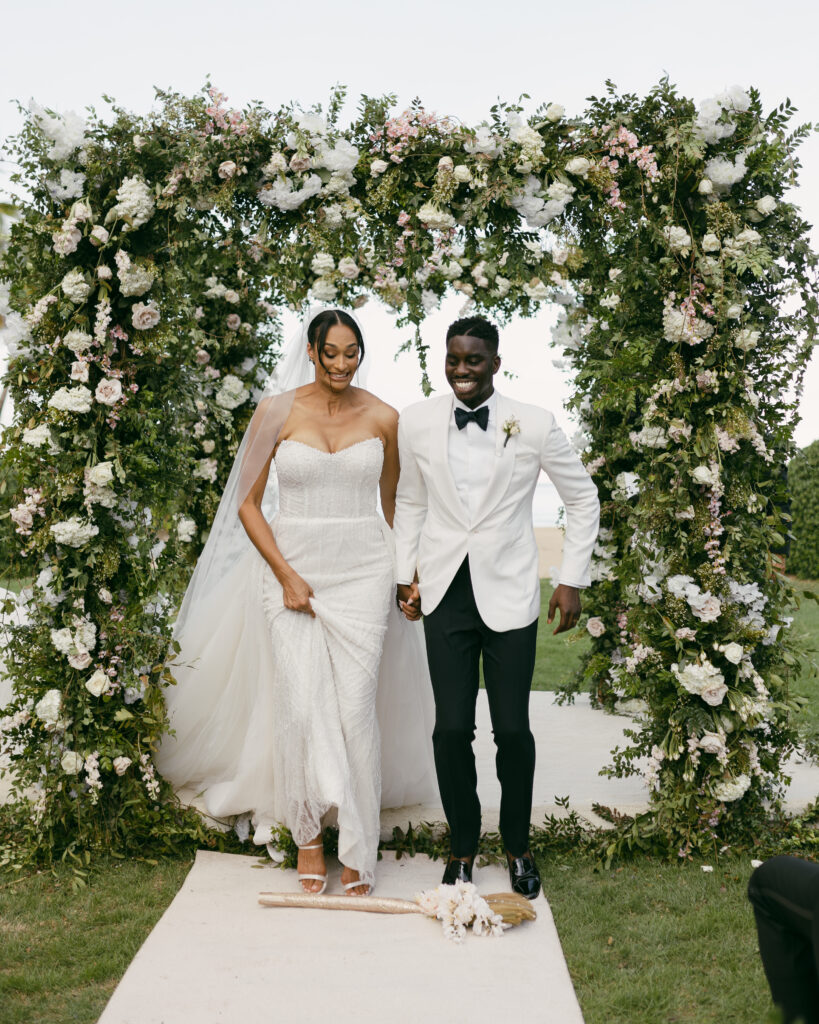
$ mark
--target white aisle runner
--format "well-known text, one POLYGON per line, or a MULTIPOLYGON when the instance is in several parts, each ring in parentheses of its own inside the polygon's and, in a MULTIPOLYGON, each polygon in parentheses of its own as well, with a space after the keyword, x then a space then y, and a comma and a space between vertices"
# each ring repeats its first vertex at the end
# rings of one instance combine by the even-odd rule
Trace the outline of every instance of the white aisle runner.
MULTIPOLYGON (((253 1024, 314 1024, 325 1021, 335 1024, 415 1024, 421 1019, 436 1022, 532 1021, 541 1024, 582 1024, 582 1018, 547 901, 542 896, 534 902, 538 917, 496 938, 468 936, 460 946, 445 939, 439 922, 415 915, 388 915, 324 910, 264 908, 256 903, 259 891, 299 891, 295 872, 255 868, 257 858, 200 851, 185 883, 136 956, 100 1018, 99 1024, 218 1024, 244 1021, 253 1024)), ((443 866, 422 856, 395 861, 389 854, 378 865, 378 895, 410 898, 419 890, 436 886, 443 866)), ((477 869, 474 880, 482 893, 509 891, 508 874, 500 867, 477 869)), ((338 865, 333 864, 328 892, 341 892, 338 865)))

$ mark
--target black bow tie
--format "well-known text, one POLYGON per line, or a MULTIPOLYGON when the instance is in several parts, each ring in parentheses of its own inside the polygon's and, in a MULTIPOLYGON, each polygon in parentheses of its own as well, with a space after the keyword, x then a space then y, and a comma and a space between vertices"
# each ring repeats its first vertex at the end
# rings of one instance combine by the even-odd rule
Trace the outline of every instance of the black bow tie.
POLYGON ((455 421, 459 430, 463 430, 467 423, 474 421, 484 432, 487 429, 489 416, 489 407, 485 405, 475 410, 469 410, 458 407, 455 408, 455 421))

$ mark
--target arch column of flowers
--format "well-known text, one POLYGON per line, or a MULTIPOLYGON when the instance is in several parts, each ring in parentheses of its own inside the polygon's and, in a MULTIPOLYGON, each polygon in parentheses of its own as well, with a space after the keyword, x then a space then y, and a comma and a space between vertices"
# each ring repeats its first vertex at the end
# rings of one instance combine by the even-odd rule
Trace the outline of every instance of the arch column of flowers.
POLYGON ((216 91, 191 99, 160 92, 158 112, 142 119, 116 107, 110 124, 32 108, 12 150, 29 196, 0 266, 0 328, 11 355, 7 377, 17 416, 3 438, 3 482, 10 515, 1 522, 11 577, 26 581, 17 611, 26 620, 8 629, 6 667, 16 691, 2 726, 4 756, 18 783, 16 846, 34 855, 72 849, 170 847, 199 836, 199 825, 178 807, 150 758, 165 725, 161 687, 172 674, 170 623, 252 408, 252 395, 275 360, 279 308, 313 298, 355 305, 378 298, 412 326, 423 373, 425 353, 419 325, 453 288, 471 306, 504 321, 555 301, 565 306, 555 336, 574 372, 583 456, 601 491, 604 524, 588 603, 593 644, 582 674, 602 702, 625 696, 644 702, 632 749, 615 754, 614 771, 630 771, 646 753, 655 797, 649 828, 661 848, 688 851, 747 822, 781 779, 781 762, 794 743, 788 683, 796 662, 784 628, 790 594, 764 557, 780 540, 781 468, 792 445, 793 405, 815 328, 814 259, 798 211, 783 198, 796 172, 794 148, 806 129, 788 132, 789 108, 763 116, 758 95, 736 90, 696 107, 664 81, 644 99, 610 92, 575 120, 553 103, 524 118, 521 108, 498 104, 484 124, 469 130, 416 106, 390 117, 391 99, 363 99, 355 123, 339 127, 344 92, 334 93, 326 111, 231 109, 216 91), (802 301, 790 312, 783 301, 796 291, 802 301))

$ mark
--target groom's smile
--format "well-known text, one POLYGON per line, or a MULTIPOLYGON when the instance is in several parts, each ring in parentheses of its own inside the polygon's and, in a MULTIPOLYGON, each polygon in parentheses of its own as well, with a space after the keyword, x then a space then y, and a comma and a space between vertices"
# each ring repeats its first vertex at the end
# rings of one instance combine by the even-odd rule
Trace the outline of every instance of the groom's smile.
POLYGON ((493 392, 493 378, 500 367, 500 357, 491 348, 484 339, 470 335, 457 335, 448 339, 445 366, 446 377, 456 396, 469 408, 476 408, 485 402, 493 392))

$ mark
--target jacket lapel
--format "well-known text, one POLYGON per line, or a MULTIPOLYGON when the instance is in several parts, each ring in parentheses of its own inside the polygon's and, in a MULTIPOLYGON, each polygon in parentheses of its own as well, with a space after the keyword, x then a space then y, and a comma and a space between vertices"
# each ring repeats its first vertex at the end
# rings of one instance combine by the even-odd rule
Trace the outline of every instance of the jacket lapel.
POLYGON ((448 455, 450 422, 453 416, 454 402, 454 395, 442 398, 433 412, 430 428, 430 463, 445 504, 465 523, 469 523, 469 515, 460 498, 450 467, 448 455))
POLYGON ((491 512, 503 496, 507 489, 511 480, 515 461, 516 437, 512 436, 507 444, 503 425, 510 415, 510 410, 504 397, 496 392, 495 454, 492 473, 486 490, 479 501, 473 523, 477 524, 491 512))

